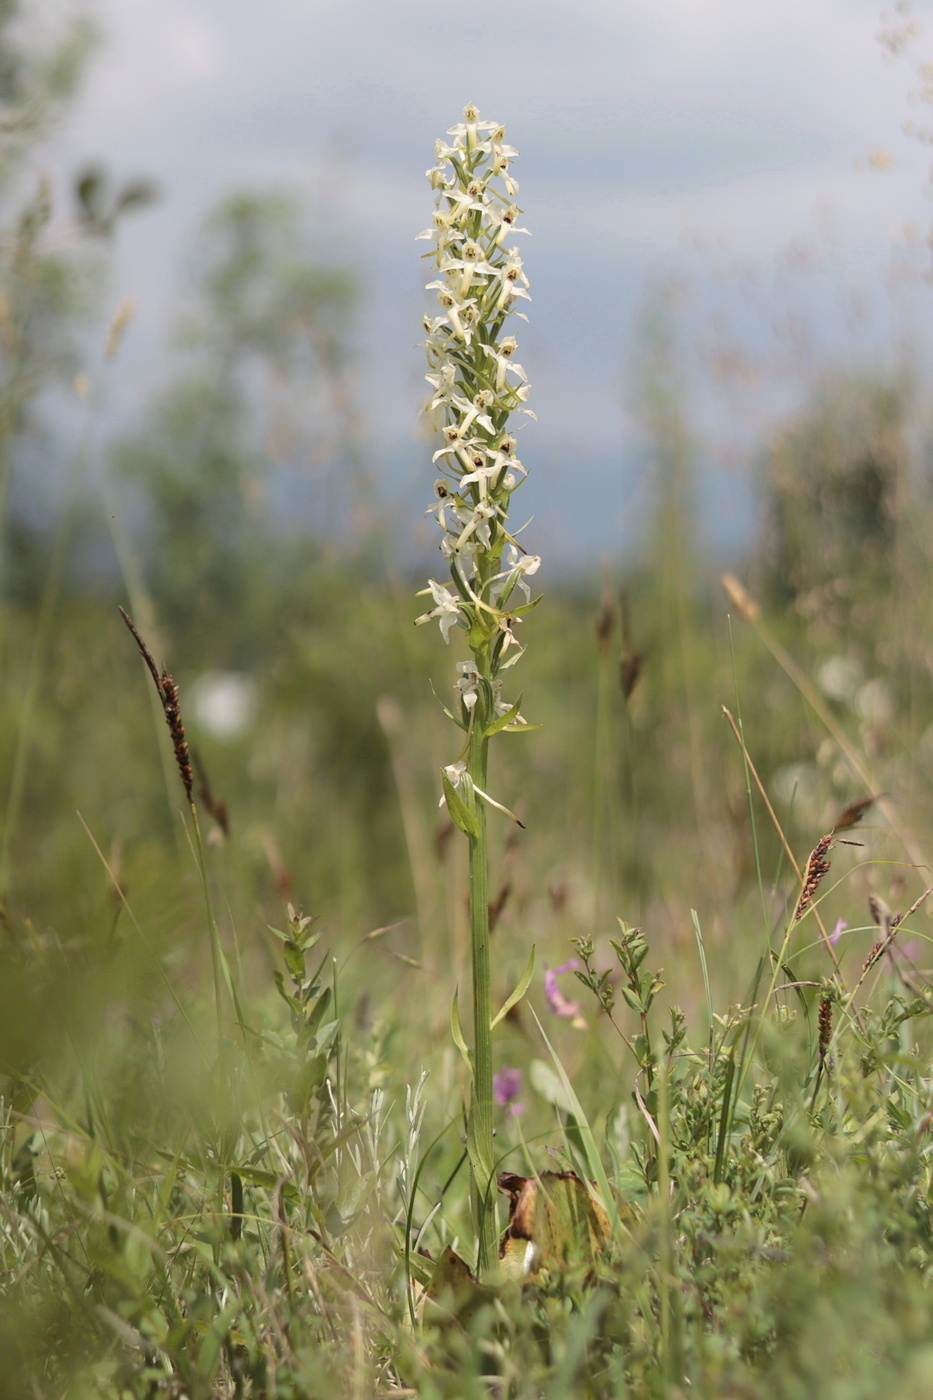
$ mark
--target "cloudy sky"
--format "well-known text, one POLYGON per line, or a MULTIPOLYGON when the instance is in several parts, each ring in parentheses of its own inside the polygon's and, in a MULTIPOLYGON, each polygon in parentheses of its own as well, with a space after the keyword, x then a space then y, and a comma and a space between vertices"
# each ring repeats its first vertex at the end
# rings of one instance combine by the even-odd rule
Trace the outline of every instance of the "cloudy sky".
POLYGON ((116 177, 149 174, 164 192, 158 207, 125 223, 114 299, 130 294, 138 305, 120 395, 127 415, 164 371, 166 322, 182 298, 185 257, 199 220, 220 195, 234 187, 290 185, 306 196, 319 237, 356 266, 366 291, 364 364, 360 387, 390 492, 407 493, 422 474, 430 492, 429 454, 412 427, 421 395, 420 316, 425 303, 416 233, 429 223, 432 198, 424 177, 436 138, 456 121, 467 99, 504 125, 520 152, 521 204, 532 236, 522 248, 534 300, 520 346, 540 422, 529 429, 521 454, 533 473, 523 494, 543 553, 597 555, 631 538, 639 502, 650 490, 631 377, 645 307, 665 280, 676 277, 675 315, 695 387, 691 413, 706 443, 712 523, 723 539, 746 518, 747 500, 738 464, 764 417, 791 402, 826 364, 890 364, 906 334, 920 338, 933 293, 904 270, 928 262, 927 152, 903 133, 904 122, 933 115, 912 99, 933 46, 933 4, 913 5, 920 31, 911 61, 888 58, 878 40, 885 13, 870 0, 535 0, 451 7, 427 0, 99 0, 95 7, 104 36, 79 101, 56 140, 53 160, 63 168, 99 158, 116 177))

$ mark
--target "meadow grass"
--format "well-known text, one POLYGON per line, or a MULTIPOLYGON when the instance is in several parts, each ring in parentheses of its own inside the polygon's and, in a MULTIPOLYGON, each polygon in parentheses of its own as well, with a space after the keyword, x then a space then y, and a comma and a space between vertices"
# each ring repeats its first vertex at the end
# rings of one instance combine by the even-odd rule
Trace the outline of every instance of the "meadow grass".
MULTIPOLYGON (((525 832, 495 813, 490 825, 495 997, 501 1003, 520 979, 532 940, 551 969, 576 957, 580 976, 539 977, 494 1033, 496 1063, 522 1070, 521 1114, 497 1108, 495 1167, 540 1188, 506 1254, 520 1265, 493 1289, 471 1281, 472 1231, 465 1139, 468 1083, 449 1035, 449 995, 470 959, 465 866, 434 796, 447 721, 394 656, 391 590, 369 595, 387 651, 356 670, 357 763, 331 748, 331 676, 308 677, 309 623, 296 618, 287 662, 264 682, 255 730, 230 745, 186 731, 230 813, 226 838, 201 804, 203 867, 163 715, 146 707, 147 674, 116 613, 70 596, 59 601, 57 667, 37 684, 27 801, 19 818, 4 920, 3 1359, 4 1394, 461 1396, 870 1395, 896 1375, 901 1395, 923 1394, 929 1380, 929 1009, 924 905, 896 924, 926 885, 903 849, 921 838, 927 714, 883 735, 837 703, 830 758, 807 695, 792 689, 755 634, 756 612, 697 595, 691 637, 704 765, 716 772, 698 830, 681 691, 655 681, 651 657, 667 635, 650 588, 633 578, 627 595, 648 656, 637 686, 606 691, 601 647, 623 648, 617 608, 607 644, 605 602, 553 589, 525 664, 544 728, 503 758, 502 782, 521 792, 525 832), (615 825, 645 863, 632 881, 633 850, 592 885, 591 830, 610 802, 615 825), (790 759, 819 755, 820 791, 762 798, 790 759), (552 1172, 595 1183, 606 1219, 559 1192, 552 1172), (610 781, 600 767, 609 741, 587 749, 600 704, 618 756, 610 781), (95 703, 56 718, 63 696, 95 695, 105 682, 108 718, 95 703), (813 849, 830 862, 797 920, 813 849), (886 792, 895 826, 871 803, 848 825, 852 799, 886 792), (384 701, 411 698, 413 720, 398 729, 384 701), (597 910, 639 903, 645 915, 621 924, 597 910), (219 977, 212 976, 212 919, 218 932, 219 977), (720 715, 728 700, 740 739, 720 715)), ((801 628, 786 643, 804 677, 816 675, 830 647, 801 628)), ((6 628, 13 675, 27 676, 31 630, 24 614, 6 628)))
MULTIPOLYGON (((595 581, 551 582, 522 665, 525 702, 541 730, 519 741, 489 729, 522 723, 497 681, 529 558, 519 550, 501 567, 515 443, 504 449, 506 404, 479 403, 494 460, 461 462, 437 503, 454 592, 433 582, 430 617, 466 627, 470 655, 452 692, 431 628, 413 629, 417 586, 372 562, 391 555, 391 539, 307 543, 244 529, 231 563, 242 608, 196 603, 198 524, 176 539, 169 627, 131 545, 118 536, 124 584, 88 582, 66 544, 0 610, 0 768, 7 780, 0 935, 0 1396, 473 1398, 810 1397, 927 1396, 933 1383, 928 817, 933 737, 927 637, 930 499, 924 478, 909 480, 895 392, 862 386, 860 417, 816 407, 775 446, 769 522, 747 563, 752 583, 705 567, 683 501, 685 461, 666 471, 683 425, 658 421, 658 518, 643 556, 595 581), (221 676, 242 695, 249 672, 250 713, 227 729, 199 702, 221 676), (469 1043, 450 1007, 465 997, 479 937, 487 945, 469 1043), (462 725, 464 753, 452 762, 450 717, 462 725), (490 789, 481 745, 497 740, 490 789), (116 607, 131 598, 131 637, 116 607)), ((434 397, 454 392, 436 363, 434 397)), ((87 506, 74 492, 64 527, 87 506)))

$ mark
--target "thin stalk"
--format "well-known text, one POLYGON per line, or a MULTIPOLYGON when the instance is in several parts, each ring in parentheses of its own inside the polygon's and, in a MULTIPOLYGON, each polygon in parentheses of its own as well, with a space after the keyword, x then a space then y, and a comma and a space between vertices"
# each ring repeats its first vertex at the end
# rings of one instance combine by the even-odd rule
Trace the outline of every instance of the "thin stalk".
MULTIPOLYGON (((757 789, 798 881, 803 880, 803 873, 788 842, 763 783, 749 754, 743 737, 732 715, 726 707, 722 706, 723 713, 741 750, 744 764, 754 779, 757 789)), ((840 964, 819 911, 815 906, 813 912, 824 946, 829 955, 843 992, 845 987, 840 964)))
POLYGON ((597 687, 595 725, 592 833, 591 847, 593 864, 592 875, 595 923, 599 922, 603 891, 603 882, 607 849, 614 858, 618 848, 615 837, 614 808, 610 793, 611 777, 614 772, 610 727, 613 660, 606 645, 600 649, 597 665, 597 687))
MULTIPOLYGON (((493 1163, 493 1080, 491 1022, 492 1018, 488 902, 488 860, 485 803, 474 799, 473 809, 478 835, 469 839, 469 888, 474 1030, 473 1079, 468 1132, 471 1151, 471 1197, 478 1242, 477 1275, 485 1278, 494 1267, 497 1226, 496 1203, 492 1187, 493 1163)), ((481 718, 477 716, 471 726, 468 765, 474 785, 486 790, 488 745, 481 718)))
MULTIPOLYGON (((11 852, 23 806, 35 725, 37 721, 37 701, 46 661, 55 609, 58 604, 69 542, 73 511, 76 503, 79 477, 89 453, 91 418, 86 413, 79 446, 70 466, 65 502, 55 536, 35 628, 20 716, 0 847, 0 892, 8 897, 11 877, 11 852)), ((9 471, 10 436, 5 434, 0 440, 0 535, 4 529, 9 471)), ((0 576, 3 571, 2 552, 3 544, 0 540, 0 576)))
POLYGON ((205 904, 209 935, 215 1006, 215 1020, 219 1062, 222 1083, 226 1088, 223 1070, 225 1057, 223 1031, 222 982, 219 936, 211 898, 205 850, 196 805, 192 798, 189 803, 195 837, 194 845, 205 904))
MULTIPOLYGON (((769 922, 762 875, 753 797, 749 771, 748 754, 743 741, 740 745, 742 751, 746 794, 755 861, 756 875, 764 928, 769 931, 769 922)), ((740 740, 743 733, 743 726, 736 668, 734 642, 730 617, 729 622, 729 636, 736 709, 740 740)), ((767 938, 770 946, 770 930, 767 938)))
POLYGON ((911 861, 919 869, 929 868, 924 855, 912 833, 899 819, 892 803, 880 789, 881 785, 866 758, 858 752, 812 683, 762 619, 759 606, 733 575, 727 574, 722 577, 723 586, 742 617, 749 622, 759 639, 774 658, 827 730, 851 768, 869 792, 873 793, 878 807, 901 842, 911 861))

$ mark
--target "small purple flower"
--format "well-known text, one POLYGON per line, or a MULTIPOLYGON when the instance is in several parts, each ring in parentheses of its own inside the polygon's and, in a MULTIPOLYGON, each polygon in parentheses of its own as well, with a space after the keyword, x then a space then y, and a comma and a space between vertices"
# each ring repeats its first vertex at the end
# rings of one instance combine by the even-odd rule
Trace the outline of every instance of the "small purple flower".
POLYGON ((837 922, 832 932, 829 936, 829 944, 836 945, 841 938, 843 933, 849 926, 847 922, 840 918, 837 922))
POLYGON ((518 1116, 524 1112, 524 1105, 517 1100, 521 1091, 522 1081, 522 1072, 517 1068, 505 1066, 502 1070, 493 1076, 493 1090, 496 1103, 507 1109, 507 1116, 513 1117, 518 1116))
POLYGON ((571 958, 560 966, 545 971, 545 995, 551 1010, 561 1018, 572 1019, 580 1014, 580 1008, 579 1003, 572 1001, 566 997, 557 985, 557 977, 565 972, 577 970, 580 966, 578 958, 571 958))

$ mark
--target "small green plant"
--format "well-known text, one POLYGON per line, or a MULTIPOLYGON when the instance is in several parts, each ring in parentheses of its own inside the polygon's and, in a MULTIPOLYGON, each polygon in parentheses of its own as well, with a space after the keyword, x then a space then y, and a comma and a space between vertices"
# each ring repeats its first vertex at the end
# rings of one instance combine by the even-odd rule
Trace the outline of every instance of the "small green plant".
POLYGON ((436 163, 427 174, 438 198, 432 227, 418 236, 435 241, 438 277, 426 285, 437 294, 441 314, 424 318, 431 396, 426 408, 444 441, 433 457, 441 474, 436 481, 433 513, 442 532, 441 549, 450 573, 450 586, 430 579, 429 590, 434 606, 417 621, 438 620, 446 643, 454 630, 466 632, 471 659, 457 663, 456 709, 447 713, 465 735, 459 756, 442 772, 443 797, 453 822, 468 837, 473 999, 472 1087, 468 1134, 472 1202, 478 1241, 478 1270, 483 1276, 494 1266, 496 1225, 492 1139, 493 1085, 486 825, 486 805, 508 812, 487 791, 488 747, 493 735, 530 730, 521 713, 521 695, 513 703, 502 698, 502 678, 523 652, 516 628, 534 605, 527 579, 541 563, 520 544, 509 513, 512 496, 526 474, 508 421, 514 412, 526 413, 528 387, 523 369, 515 360, 517 338, 504 332, 518 300, 528 300, 528 284, 517 248, 504 246, 506 239, 521 231, 511 162, 518 153, 505 142, 505 128, 480 119, 475 105, 464 108, 464 119, 435 144, 436 163))

